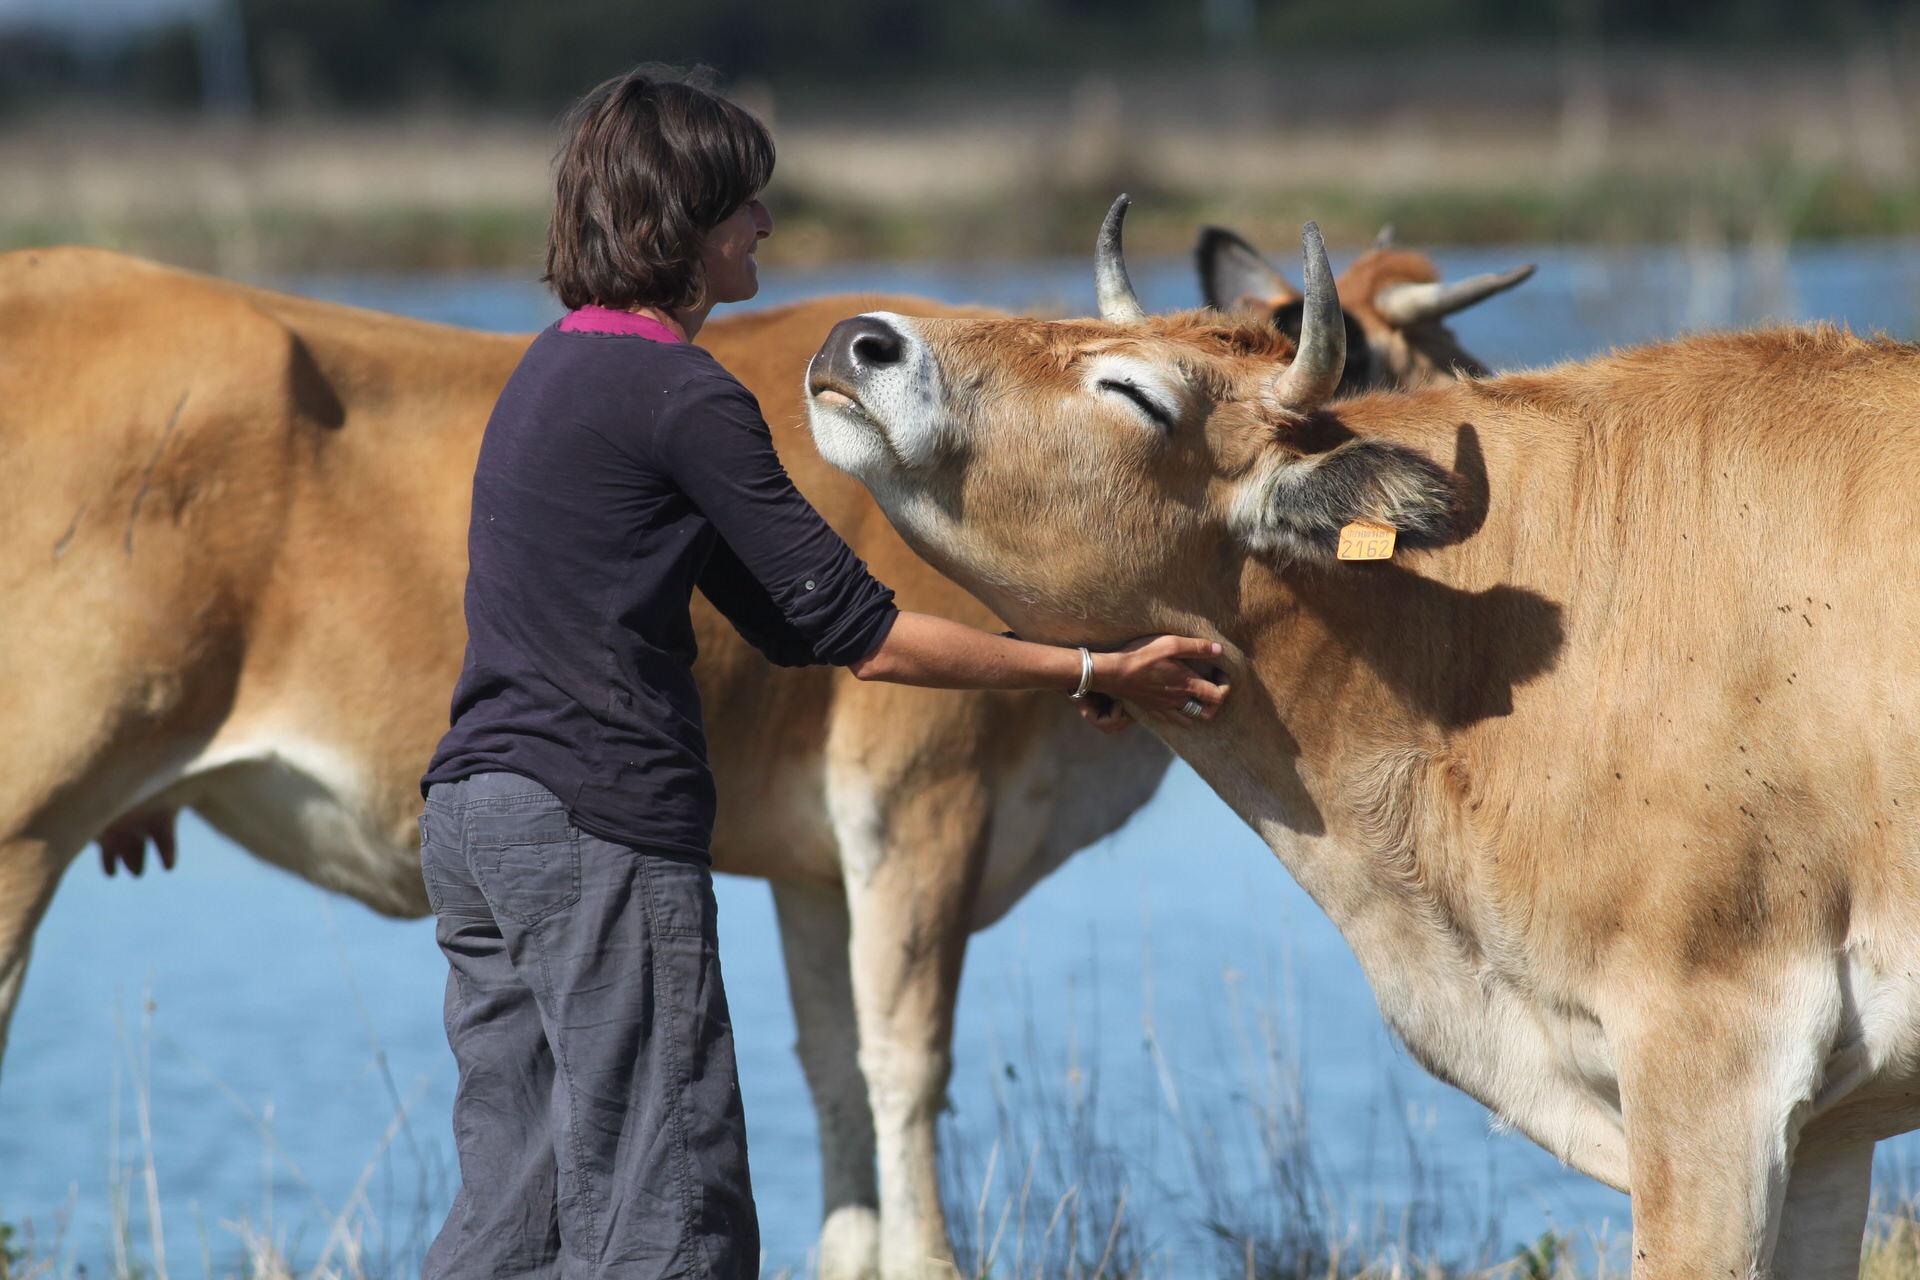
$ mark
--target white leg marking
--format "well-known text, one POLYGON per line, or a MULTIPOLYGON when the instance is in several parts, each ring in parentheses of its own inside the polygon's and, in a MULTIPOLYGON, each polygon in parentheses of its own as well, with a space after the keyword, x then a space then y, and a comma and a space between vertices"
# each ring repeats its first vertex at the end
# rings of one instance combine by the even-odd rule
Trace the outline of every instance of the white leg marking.
MULTIPOLYGON (((829 771, 829 806, 845 869, 851 927, 852 981, 860 1030, 858 1060, 872 1110, 879 1190, 879 1268, 883 1280, 913 1280, 954 1274, 937 1174, 936 1125, 950 1066, 949 1047, 934 1020, 951 1023, 951 1007, 942 1008, 936 940, 916 937, 913 916, 928 905, 909 894, 948 892, 951 882, 940 888, 908 872, 918 862, 940 858, 942 873, 954 870, 946 861, 969 857, 969 848, 890 848, 873 785, 854 770, 829 771)), ((950 927, 966 929, 965 919, 955 918, 950 927)))
POLYGON ((796 1047, 816 1110, 822 1164, 824 1221, 820 1241, 819 1280, 871 1280, 877 1268, 878 1226, 874 1125, 865 1082, 858 1065, 858 1035, 849 970, 849 921, 843 889, 775 883, 773 888, 798 1035, 796 1047))
POLYGON ((1859 1274, 1862 1242, 1870 1201, 1874 1142, 1865 1141, 1814 1148, 1797 1156, 1792 1165, 1769 1274, 1780 1280, 1854 1280, 1859 1274))

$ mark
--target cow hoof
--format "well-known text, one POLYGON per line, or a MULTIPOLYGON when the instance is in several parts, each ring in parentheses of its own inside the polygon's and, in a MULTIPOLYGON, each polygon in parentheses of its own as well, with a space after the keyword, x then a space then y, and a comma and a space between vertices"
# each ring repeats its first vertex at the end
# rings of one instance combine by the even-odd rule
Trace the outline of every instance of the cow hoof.
POLYGON ((880 1252, 880 1280, 965 1280, 943 1238, 931 1238, 923 1233, 916 1239, 883 1240, 880 1252))
POLYGON ((819 1245, 819 1280, 878 1280, 878 1214, 873 1208, 849 1205, 834 1210, 823 1224, 819 1245))

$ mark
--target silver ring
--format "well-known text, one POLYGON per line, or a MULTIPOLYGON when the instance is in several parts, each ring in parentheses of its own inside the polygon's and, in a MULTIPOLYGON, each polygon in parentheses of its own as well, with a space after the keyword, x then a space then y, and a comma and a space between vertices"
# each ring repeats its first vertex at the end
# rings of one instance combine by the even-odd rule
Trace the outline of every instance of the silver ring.
POLYGON ((1206 709, 1203 703, 1196 698, 1190 697, 1180 708, 1181 713, 1191 718, 1198 719, 1204 715, 1206 709))

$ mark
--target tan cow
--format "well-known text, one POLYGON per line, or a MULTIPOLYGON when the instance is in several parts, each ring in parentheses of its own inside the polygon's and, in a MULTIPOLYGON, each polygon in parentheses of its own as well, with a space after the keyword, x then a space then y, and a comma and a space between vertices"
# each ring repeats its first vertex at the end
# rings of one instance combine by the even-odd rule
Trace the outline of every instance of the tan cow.
POLYGON ((1326 404, 1343 368, 1344 326, 1317 233, 1309 226, 1305 336, 1294 360, 1264 326, 1138 313, 1115 250, 1101 261, 1103 321, 865 317, 844 322, 813 363, 811 420, 822 453, 864 480, 908 540, 1027 635, 1107 644, 1143 626, 1215 638, 1226 645, 1238 690, 1216 722, 1159 731, 1262 836, 1343 931, 1372 982, 1384 1016, 1422 1062, 1569 1163, 1633 1195, 1635 1278, 1855 1275, 1876 1140, 1920 1126, 1920 349, 1825 329, 1705 336, 1539 372, 1326 404), (1355 521, 1397 528, 1400 549, 1386 562, 1336 559, 1343 528, 1355 521), (877 365, 850 342, 874 326, 894 331, 896 360, 877 365))
MULTIPOLYGON (((252 853, 391 915, 426 912, 416 853, 417 779, 444 723, 465 635, 460 603, 470 471, 489 407, 528 339, 475 333, 236 286, 98 251, 68 249, 0 256, 0 726, 0 1029, 20 989, 32 932, 67 862, 95 837, 110 862, 136 862, 149 839, 170 859, 172 811, 188 805, 252 853)), ((1065 698, 940 692, 861 683, 842 671, 773 669, 698 600, 699 674, 722 805, 714 848, 717 867, 773 882, 806 1076, 818 1110, 825 1186, 822 1275, 913 1274, 950 1255, 936 1184, 935 1123, 948 1076, 952 1016, 966 934, 995 920, 1070 854, 1117 828, 1152 794, 1172 757, 1149 735, 1104 740, 1077 723, 1065 698)), ((998 628, 997 620, 907 550, 856 483, 822 464, 798 423, 805 362, 835 322, 875 300, 838 298, 712 322, 701 339, 759 395, 793 478, 908 606, 998 628)))

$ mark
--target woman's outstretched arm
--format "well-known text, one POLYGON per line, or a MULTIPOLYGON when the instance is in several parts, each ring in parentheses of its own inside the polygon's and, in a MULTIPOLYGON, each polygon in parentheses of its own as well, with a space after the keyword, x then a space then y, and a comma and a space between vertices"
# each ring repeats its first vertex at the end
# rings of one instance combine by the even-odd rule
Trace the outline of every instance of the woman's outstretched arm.
MULTIPOLYGON (((1021 641, 928 614, 901 612, 877 648, 848 667, 858 678, 930 687, 994 689, 1051 689, 1070 694, 1081 684, 1082 662, 1078 649, 1021 641)), ((1211 719, 1227 695, 1230 686, 1201 677, 1189 663, 1211 667, 1222 651, 1218 644, 1186 637, 1156 636, 1118 651, 1094 653, 1090 689, 1161 715, 1178 715, 1191 698, 1202 707, 1198 719, 1211 719)))

